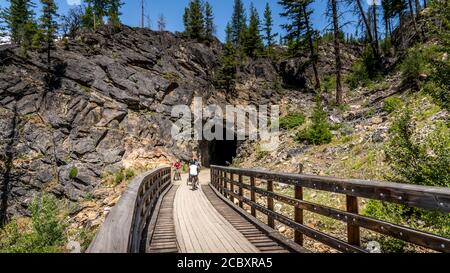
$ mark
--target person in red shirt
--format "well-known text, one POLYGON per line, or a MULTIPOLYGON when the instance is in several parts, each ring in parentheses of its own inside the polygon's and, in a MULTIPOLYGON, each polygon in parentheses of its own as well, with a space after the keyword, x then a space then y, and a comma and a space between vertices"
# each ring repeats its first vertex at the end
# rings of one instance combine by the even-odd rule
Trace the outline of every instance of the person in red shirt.
POLYGON ((175 172, 174 179, 176 181, 181 180, 181 167, 182 165, 180 161, 178 159, 178 161, 174 163, 175 172))

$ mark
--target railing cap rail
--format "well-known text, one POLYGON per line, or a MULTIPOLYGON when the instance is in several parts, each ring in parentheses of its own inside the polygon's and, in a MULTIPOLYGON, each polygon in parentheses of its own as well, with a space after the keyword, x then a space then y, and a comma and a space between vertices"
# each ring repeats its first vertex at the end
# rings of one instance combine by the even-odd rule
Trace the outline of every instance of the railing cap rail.
POLYGON ((446 212, 450 212, 450 188, 418 185, 389 182, 352 179, 345 179, 334 177, 329 177, 300 174, 294 174, 251 169, 244 169, 212 165, 210 169, 216 169, 267 180, 273 180, 278 183, 295 185, 298 184, 303 187, 345 194, 352 196, 362 197, 379 200, 398 203, 420 208, 438 210, 446 212))
POLYGON ((170 167, 166 166, 164 167, 160 167, 141 174, 135 177, 122 194, 117 204, 112 208, 105 221, 101 226, 100 229, 86 252, 89 253, 127 253, 129 248, 130 236, 133 226, 134 211, 137 206, 138 194, 147 177, 149 177, 170 167))

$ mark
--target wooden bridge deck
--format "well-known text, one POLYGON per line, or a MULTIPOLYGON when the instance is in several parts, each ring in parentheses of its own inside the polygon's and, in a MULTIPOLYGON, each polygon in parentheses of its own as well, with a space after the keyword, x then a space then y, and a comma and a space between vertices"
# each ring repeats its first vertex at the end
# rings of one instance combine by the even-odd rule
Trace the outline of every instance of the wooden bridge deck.
MULTIPOLYGON (((200 186, 198 190, 193 191, 185 183, 187 177, 184 174, 175 196, 174 205, 174 217, 176 234, 180 252, 185 253, 257 253, 261 251, 254 245, 239 231, 222 215, 217 211, 208 199, 200 186)), ((209 181, 209 172, 203 172, 200 177, 201 184, 207 184, 209 181)))
POLYGON ((194 192, 186 185, 187 175, 183 175, 181 182, 172 183, 170 173, 170 167, 161 167, 140 175, 133 180, 107 218, 88 249, 88 253, 137 253, 144 250, 151 253, 256 253, 261 252, 278 253, 293 252, 304 253, 309 251, 302 246, 304 237, 308 237, 325 244, 341 252, 368 252, 361 246, 360 229, 364 228, 436 251, 450 253, 450 239, 426 232, 368 217, 358 213, 358 198, 365 198, 406 205, 413 207, 446 213, 450 213, 450 189, 444 188, 408 185, 385 182, 352 180, 327 177, 281 173, 212 166, 211 171, 203 170, 200 176, 201 187, 194 192), (304 210, 345 222, 347 226, 347 240, 343 240, 304 225, 303 218, 304 210), (346 211, 308 202, 303 200, 303 187, 346 195, 347 207, 346 211), (275 228, 275 220, 294 229, 295 235, 294 241, 286 240, 275 228), (294 207, 294 219, 274 211, 274 200, 294 207), (274 192, 273 183, 279 183, 295 186, 295 197, 284 195, 274 192), (267 198, 267 207, 256 202, 256 194, 267 198), (256 218, 256 211, 266 215, 268 223, 262 222, 256 218), (257 179, 265 182, 265 189, 255 183, 257 179), (252 208, 250 212, 244 210, 244 206, 252 208), (250 199, 243 191, 250 191, 250 199), (244 183, 244 178, 251 183, 244 183))

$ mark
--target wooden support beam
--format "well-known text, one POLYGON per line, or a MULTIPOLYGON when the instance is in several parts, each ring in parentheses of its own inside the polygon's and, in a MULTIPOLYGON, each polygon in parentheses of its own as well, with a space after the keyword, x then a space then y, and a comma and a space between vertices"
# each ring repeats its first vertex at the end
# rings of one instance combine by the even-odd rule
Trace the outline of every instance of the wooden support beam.
MULTIPOLYGON (((240 185, 239 188, 239 196, 243 196, 243 189, 240 185)), ((243 183, 243 179, 242 175, 239 175, 239 183, 243 183)), ((241 200, 239 200, 239 207, 242 208, 243 208, 243 201, 241 200)))
MULTIPOLYGON (((250 184, 252 188, 251 193, 251 200, 252 202, 256 202, 256 194, 254 190, 252 189, 256 186, 255 179, 256 178, 252 177, 250 179, 250 184)), ((252 205, 251 210, 251 215, 254 217, 256 217, 256 210, 252 205)))
MULTIPOLYGON (((359 226, 352 224, 349 221, 347 224, 347 229, 348 243, 349 243, 356 246, 360 246, 360 230, 359 226)), ((348 212, 358 214, 358 201, 357 197, 347 195, 346 198, 347 210, 348 212)))
MULTIPOLYGON (((273 213, 274 209, 274 202, 273 198, 269 197, 267 197, 267 206, 268 210, 272 211, 273 213)), ((274 218, 269 215, 268 216, 268 226, 272 228, 275 228, 275 225, 274 218)), ((267 191, 269 192, 273 192, 273 181, 267 181, 267 191)))

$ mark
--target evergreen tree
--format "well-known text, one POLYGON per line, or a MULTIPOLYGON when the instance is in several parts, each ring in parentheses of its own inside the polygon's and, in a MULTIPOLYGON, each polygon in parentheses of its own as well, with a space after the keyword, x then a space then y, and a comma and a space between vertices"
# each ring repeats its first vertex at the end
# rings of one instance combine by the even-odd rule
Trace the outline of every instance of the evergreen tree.
POLYGON ((259 56, 262 52, 264 47, 260 33, 260 21, 258 12, 256 8, 251 4, 250 10, 251 12, 249 25, 243 33, 242 38, 242 44, 244 52, 247 56, 251 57, 255 57, 259 56))
POLYGON ((220 60, 221 66, 219 69, 216 79, 216 83, 218 87, 225 88, 229 92, 233 90, 235 82, 237 75, 237 65, 238 67, 237 54, 235 48, 233 44, 232 36, 232 28, 229 24, 226 30, 230 32, 227 36, 227 40, 228 40, 224 46, 223 53, 220 60))
POLYGON ((317 64, 318 58, 317 51, 314 44, 314 40, 316 40, 318 35, 317 32, 312 29, 310 21, 310 17, 312 13, 308 8, 312 1, 313 0, 282 0, 278 2, 283 7, 284 11, 280 15, 287 18, 289 22, 281 26, 287 31, 285 39, 287 40, 294 54, 297 54, 305 45, 309 51, 315 77, 315 88, 320 89, 320 78, 318 73, 317 64))
POLYGON ((385 38, 391 37, 391 27, 392 9, 392 1, 390 0, 383 0, 381 1, 381 5, 383 12, 383 18, 385 26, 385 38))
POLYGON ((32 9, 34 5, 31 0, 9 0, 10 3, 9 8, 5 9, 3 13, 4 20, 6 23, 6 28, 9 32, 12 42, 22 47, 25 52, 31 46, 33 38, 36 32, 37 28, 36 24, 34 20, 34 13, 32 9))
POLYGON ((205 16, 204 14, 205 20, 205 38, 211 40, 214 36, 215 32, 214 17, 213 10, 211 4, 207 1, 206 0, 204 10, 205 8, 205 16))
POLYGON ((191 26, 191 19, 190 8, 188 5, 185 9, 183 16, 183 21, 185 29, 184 33, 189 36, 190 36, 192 31, 191 26))
MULTIPOLYGON (((206 23, 205 20, 205 16, 203 12, 203 6, 200 0, 191 0, 188 7, 186 8, 183 16, 183 20, 185 25, 185 33, 189 35, 192 38, 202 40, 205 35, 205 27, 206 23)), ((208 22, 208 23, 212 24, 212 21, 208 22)), ((211 14, 212 17, 212 10, 210 10, 211 14)))
POLYGON ((54 41, 56 38, 56 34, 58 26, 56 19, 58 16, 57 11, 57 7, 54 0, 41 0, 42 10, 42 15, 40 18, 40 23, 39 30, 42 34, 43 39, 42 42, 46 48, 47 56, 47 63, 50 67, 50 61, 51 63, 50 56, 51 50, 54 46, 54 41))
POLYGON ((266 42, 267 47, 270 53, 272 47, 275 43, 274 39, 278 36, 278 33, 273 33, 273 24, 272 11, 271 11, 269 3, 267 1, 264 14, 264 37, 263 37, 266 42))
POLYGON ((194 38, 198 39, 202 39, 204 35, 204 18, 202 4, 200 0, 191 0, 190 5, 190 13, 191 37, 194 38))
POLYGON ((86 7, 84 22, 86 27, 94 28, 95 29, 99 26, 103 25, 104 21, 103 20, 104 17, 108 15, 109 0, 84 0, 87 5, 87 9, 86 7))
POLYGON ((226 43, 233 43, 233 34, 232 27, 230 23, 228 23, 225 30, 226 36, 226 43))
POLYGON ((234 8, 232 18, 232 24, 231 24, 233 40, 234 45, 239 45, 242 37, 242 33, 245 32, 247 19, 246 18, 244 4, 243 6, 242 0, 235 0, 234 4, 234 8))
POLYGON ((115 27, 119 27, 121 23, 120 20, 120 16, 121 14, 120 9, 123 5, 124 3, 120 0, 109 0, 108 11, 108 23, 115 27))
POLYGON ((315 106, 311 120, 312 120, 312 124, 308 128, 301 131, 296 135, 296 140, 299 142, 306 142, 309 144, 316 145, 329 144, 332 140, 332 134, 330 128, 330 126, 326 112, 324 111, 320 96, 317 96, 316 106, 315 106))

